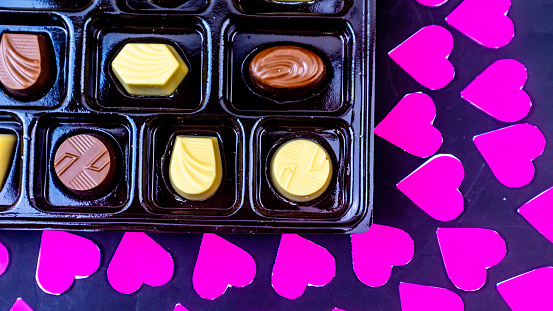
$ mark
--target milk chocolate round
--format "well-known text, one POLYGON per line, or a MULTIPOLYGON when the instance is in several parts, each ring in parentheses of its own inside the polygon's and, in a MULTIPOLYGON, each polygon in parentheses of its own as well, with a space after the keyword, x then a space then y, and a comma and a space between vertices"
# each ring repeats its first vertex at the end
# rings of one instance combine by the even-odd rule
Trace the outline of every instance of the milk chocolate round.
POLYGON ((54 52, 49 38, 45 35, 29 34, 4 33, 0 41, 0 81, 8 92, 14 97, 24 100, 31 100, 43 95, 52 84, 55 76, 54 52))
POLYGON ((290 97, 291 96, 303 96, 313 92, 324 82, 327 72, 326 67, 322 59, 314 52, 306 48, 295 46, 275 46, 263 50, 253 57, 249 66, 249 75, 254 86, 258 89, 273 95, 290 97))
POLYGON ((114 176, 116 163, 112 146, 106 141, 102 141, 99 137, 86 134, 79 134, 67 138, 58 148, 55 154, 54 163, 54 170, 59 180, 67 189, 78 194, 90 194, 102 192, 111 183, 114 176))

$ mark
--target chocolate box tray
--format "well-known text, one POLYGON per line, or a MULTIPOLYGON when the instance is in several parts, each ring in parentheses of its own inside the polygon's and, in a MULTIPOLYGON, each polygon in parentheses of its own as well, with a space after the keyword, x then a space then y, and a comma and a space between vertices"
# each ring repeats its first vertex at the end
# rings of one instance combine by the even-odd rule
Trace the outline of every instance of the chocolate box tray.
POLYGON ((93 230, 128 230, 235 233, 308 232, 341 233, 362 232, 369 228, 372 219, 373 167, 373 98, 374 0, 315 0, 311 2, 283 2, 264 0, 187 0, 165 7, 146 0, 3 0, 0 4, 0 33, 28 33, 45 35, 51 39, 55 58, 56 77, 47 93, 38 99, 22 101, 12 97, 3 85, 0 94, 0 133, 17 134, 18 140, 13 164, 0 195, 0 228, 93 230), (281 99, 257 92, 246 77, 245 68, 253 52, 266 47, 291 44, 307 48, 322 56, 328 70, 327 79, 321 90, 302 97, 281 99), (109 191, 96 197, 84 198, 68 193, 56 179, 53 163, 54 153, 64 138, 75 134, 89 134, 107 137, 117 146, 119 174, 109 191), (130 96, 115 77, 110 65, 117 53, 129 42, 165 43, 175 48, 189 68, 188 74, 172 96, 130 96), (328 151, 333 169, 328 189, 317 199, 301 203, 294 203, 280 196, 271 184, 268 166, 276 147, 293 138, 303 138, 317 142, 328 151), (177 135, 200 135, 216 137, 220 143, 223 177, 219 190, 211 197, 202 201, 186 200, 174 193, 167 181, 171 145, 177 135))

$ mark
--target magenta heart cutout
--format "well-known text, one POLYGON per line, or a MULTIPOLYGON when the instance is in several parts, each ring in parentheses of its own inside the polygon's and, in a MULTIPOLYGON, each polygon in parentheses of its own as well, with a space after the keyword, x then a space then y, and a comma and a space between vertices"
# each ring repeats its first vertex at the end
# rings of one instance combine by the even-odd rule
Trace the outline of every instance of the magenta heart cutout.
POLYGON ((535 126, 528 124, 518 124, 475 136, 473 140, 475 144, 499 182, 504 185, 511 188, 516 188, 524 186, 531 182, 535 173, 535 168, 532 161, 542 154, 545 148, 546 141, 544 136, 540 130, 535 126))
POLYGON ((88 239, 77 235, 61 231, 44 231, 42 234, 36 273, 36 281, 40 288, 46 293, 54 295, 60 295, 69 289, 73 283, 75 279, 80 279, 88 277, 97 271, 100 265, 101 257, 100 250, 96 244, 88 239))
POLYGON ((0 244, 0 276, 4 274, 8 267, 10 260, 9 253, 6 247, 1 243, 0 244))
POLYGON ((288 299, 295 299, 301 296, 308 286, 324 286, 330 282, 335 276, 336 269, 334 257, 324 248, 314 243, 295 234, 283 234, 280 243, 272 273, 272 285, 274 289, 279 295, 288 299))
POLYGON ((17 298, 16 302, 13 305, 10 309, 10 311, 33 311, 33 309, 21 298, 17 298))
POLYGON ((431 7, 438 7, 446 3, 449 0, 415 0, 418 2, 423 5, 431 7))
POLYGON ((465 0, 446 17, 446 22, 459 31, 476 42, 488 48, 499 48, 508 44, 514 37, 514 24, 507 14, 511 5, 511 0, 465 0))
POLYGON ((442 133, 432 125, 436 115, 436 110, 435 105, 431 97, 421 92, 406 95, 388 114, 374 129, 375 134, 413 155, 424 158, 435 154, 443 142, 442 133))
POLYGON ((390 278, 393 266, 400 266, 408 264, 412 260, 414 253, 414 243, 409 234, 402 230, 396 228, 375 224, 373 224, 367 232, 363 234, 351 234, 353 267, 355 273, 359 280, 364 284, 371 287, 379 287, 385 285, 390 278))
POLYGON ((400 298, 402 311, 445 311, 443 310, 452 311, 464 311, 464 304, 461 298, 453 292, 445 288, 426 286, 402 282, 399 286, 400 298))
POLYGON ((462 195, 458 189, 464 178, 465 173, 461 161, 452 155, 441 155, 434 156, 397 184, 397 188, 426 213, 433 218, 440 221, 449 221, 458 217, 464 211, 464 200, 462 195))
POLYGON ((187 311, 189 310, 180 304, 177 304, 174 309, 173 311, 187 311))
POLYGON ((513 311, 542 310, 551 310, 553 303, 553 295, 550 294, 553 292, 553 267, 548 266, 533 270, 497 284, 497 290, 513 311))
POLYGON ((550 225, 553 223, 553 207, 551 203, 553 200, 553 187, 548 189, 526 203, 518 209, 518 213, 520 214, 535 228, 551 242, 553 243, 553 226, 550 225))
POLYGON ((164 285, 171 280, 174 270, 174 264, 171 255, 162 247, 147 235, 141 232, 127 232, 124 235, 107 269, 107 275, 110 285, 117 291, 124 294, 129 294, 136 291, 144 284, 156 287, 164 285))
POLYGON ((206 299, 216 299, 225 293, 230 286, 243 287, 251 284, 255 277, 256 273, 256 265, 252 256, 244 250, 220 237, 214 234, 205 233, 203 237, 193 274, 193 286, 198 295, 206 299))
POLYGON ((388 53, 391 58, 420 84, 432 90, 441 89, 451 82, 455 75, 455 70, 448 58, 453 48, 454 41, 450 32, 441 26, 431 25, 421 29, 388 53))
POLYGON ((504 59, 497 61, 491 65, 468 85, 461 93, 461 97, 479 109, 491 116, 503 122, 515 122, 520 120, 528 114, 532 105, 531 99, 523 89, 527 79, 527 71, 524 65, 517 61, 512 59, 504 59))
POLYGON ((487 269, 496 265, 503 260, 506 254, 506 244, 502 237, 496 232, 490 229, 476 228, 437 228, 437 236, 445 268, 449 278, 457 288, 467 291, 475 291, 481 288, 485 284, 487 277, 487 269))

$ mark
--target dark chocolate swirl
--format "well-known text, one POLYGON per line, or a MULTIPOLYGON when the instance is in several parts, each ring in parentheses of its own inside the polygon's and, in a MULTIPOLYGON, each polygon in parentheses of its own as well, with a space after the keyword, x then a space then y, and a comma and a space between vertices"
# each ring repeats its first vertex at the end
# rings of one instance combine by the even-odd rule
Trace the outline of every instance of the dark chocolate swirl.
POLYGON ((256 88, 266 91, 275 95, 282 95, 303 96, 317 89, 324 82, 326 74, 326 66, 320 57, 312 51, 302 47, 296 46, 278 46, 264 49, 256 55, 250 63, 249 72, 252 82, 256 88))

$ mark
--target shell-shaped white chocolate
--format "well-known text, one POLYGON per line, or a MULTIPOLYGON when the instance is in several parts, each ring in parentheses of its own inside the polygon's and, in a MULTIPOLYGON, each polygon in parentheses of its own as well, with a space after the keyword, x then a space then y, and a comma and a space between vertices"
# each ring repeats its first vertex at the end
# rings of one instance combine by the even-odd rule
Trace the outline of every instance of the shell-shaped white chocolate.
POLYGON ((179 54, 172 46, 164 44, 127 43, 114 59, 111 65, 113 72, 127 92, 132 95, 168 96, 173 94, 178 86, 187 74, 189 70, 179 54))
POLYGON ((304 139, 296 139, 283 144, 275 153, 272 158, 270 170, 272 183, 279 193, 290 200, 299 202, 310 201, 320 196, 328 187, 330 183, 332 175, 332 164, 329 156, 326 150, 318 144, 310 140, 304 139))
POLYGON ((217 137, 212 137, 177 136, 175 140, 172 152, 169 171, 170 181, 173 188, 180 196, 190 200, 203 200, 208 198, 214 194, 220 186, 222 178, 222 169, 221 156, 217 137))

